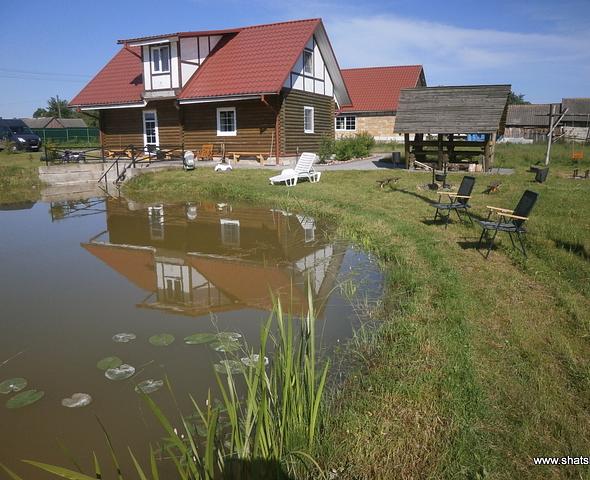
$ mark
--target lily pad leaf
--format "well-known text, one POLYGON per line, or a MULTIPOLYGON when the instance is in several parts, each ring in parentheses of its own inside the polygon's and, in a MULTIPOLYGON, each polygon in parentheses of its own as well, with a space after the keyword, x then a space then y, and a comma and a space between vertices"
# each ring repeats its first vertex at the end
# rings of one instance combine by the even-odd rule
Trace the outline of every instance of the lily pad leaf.
POLYGON ((92 402, 92 398, 89 394, 83 393, 74 393, 71 397, 62 399, 61 403, 63 407, 73 408, 77 408, 84 407, 88 405, 92 402))
POLYGON ((148 379, 139 383, 135 388, 135 391, 138 393, 150 394, 160 389, 164 384, 163 380, 148 379))
POLYGON ((117 333, 119 334, 115 334, 112 338, 113 341, 117 343, 127 343, 131 341, 136 339, 136 335, 133 333, 117 333))
POLYGON ((19 392, 27 386, 27 380, 19 377, 20 378, 14 378, 6 380, 0 383, 0 394, 8 394, 14 392, 19 392))
MULTIPOLYGON (((241 361, 245 366, 250 367, 256 367, 258 364, 260 360, 260 355, 258 354, 252 354, 247 357, 245 357, 241 358, 241 361)), ((265 356, 263 360, 264 367, 265 365, 266 367, 269 363, 269 359, 265 356)))
POLYGON ((118 367, 123 364, 123 362, 119 357, 115 356, 110 356, 102 359, 98 362, 97 363, 97 368, 101 370, 105 371, 109 369, 118 367))
POLYGON ((227 340, 228 341, 237 341, 243 336, 239 333, 235 332, 220 332, 215 336, 221 341, 227 340))
POLYGON ((237 360, 221 360, 219 363, 214 365, 214 370, 219 373, 224 374, 238 374, 244 372, 245 368, 241 362, 237 360))
POLYGON ((217 335, 213 333, 198 333, 191 335, 184 338, 184 343, 191 345, 204 344, 212 342, 217 339, 217 335))
POLYGON ((129 378, 135 374, 135 368, 132 366, 127 364, 123 364, 115 368, 111 368, 105 371, 105 377, 111 380, 123 380, 129 378))
POLYGON ((160 334, 154 335, 149 338, 149 343, 155 346, 168 346, 174 342, 175 341, 175 337, 171 334, 165 333, 160 334))
POLYGON ((6 403, 6 407, 10 409, 16 409, 24 407, 34 403, 41 399, 45 394, 45 392, 32 389, 21 392, 9 399, 6 403))
POLYGON ((211 348, 218 352, 234 352, 240 349, 240 344, 238 341, 224 340, 216 340, 210 344, 211 348))

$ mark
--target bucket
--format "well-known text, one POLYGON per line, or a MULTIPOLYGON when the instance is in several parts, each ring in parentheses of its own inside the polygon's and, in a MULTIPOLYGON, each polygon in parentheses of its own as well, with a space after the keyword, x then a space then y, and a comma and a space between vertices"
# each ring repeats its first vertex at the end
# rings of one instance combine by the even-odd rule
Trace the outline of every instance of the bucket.
POLYGON ((396 151, 394 151, 393 153, 392 151, 392 155, 391 159, 392 163, 396 164, 401 163, 401 153, 396 151))

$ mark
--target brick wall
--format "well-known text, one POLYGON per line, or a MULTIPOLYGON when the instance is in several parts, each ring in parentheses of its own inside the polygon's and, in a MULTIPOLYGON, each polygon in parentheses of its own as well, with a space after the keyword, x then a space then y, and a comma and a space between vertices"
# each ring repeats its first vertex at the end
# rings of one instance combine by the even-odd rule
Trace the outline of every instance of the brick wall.
POLYGON ((373 136, 377 140, 389 140, 395 137, 393 132, 395 121, 395 115, 390 116, 356 116, 356 131, 352 132, 340 131, 336 131, 336 138, 340 138, 351 135, 363 132, 366 132, 373 136))

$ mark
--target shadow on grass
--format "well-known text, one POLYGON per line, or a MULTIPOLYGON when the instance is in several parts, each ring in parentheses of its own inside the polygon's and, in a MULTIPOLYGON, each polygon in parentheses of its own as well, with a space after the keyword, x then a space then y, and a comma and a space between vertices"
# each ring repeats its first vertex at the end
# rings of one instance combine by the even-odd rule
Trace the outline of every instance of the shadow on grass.
POLYGON ((586 261, 590 260, 590 253, 586 250, 585 246, 578 243, 573 243, 557 239, 552 239, 556 247, 566 250, 571 253, 578 256, 586 261))
POLYGON ((279 462, 275 461, 259 459, 252 460, 230 459, 225 462, 223 474, 223 480, 230 480, 293 480, 294 478, 285 471, 279 462))

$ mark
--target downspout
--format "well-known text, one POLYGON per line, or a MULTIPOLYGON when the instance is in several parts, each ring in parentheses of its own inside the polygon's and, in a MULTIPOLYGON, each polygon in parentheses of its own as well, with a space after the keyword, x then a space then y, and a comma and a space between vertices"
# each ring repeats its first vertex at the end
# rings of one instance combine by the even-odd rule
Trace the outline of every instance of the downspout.
POLYGON ((276 160, 276 164, 279 165, 280 163, 280 132, 279 134, 280 126, 280 109, 281 108, 277 109, 269 103, 266 99, 265 95, 261 95, 261 102, 271 109, 275 114, 275 138, 276 160))

